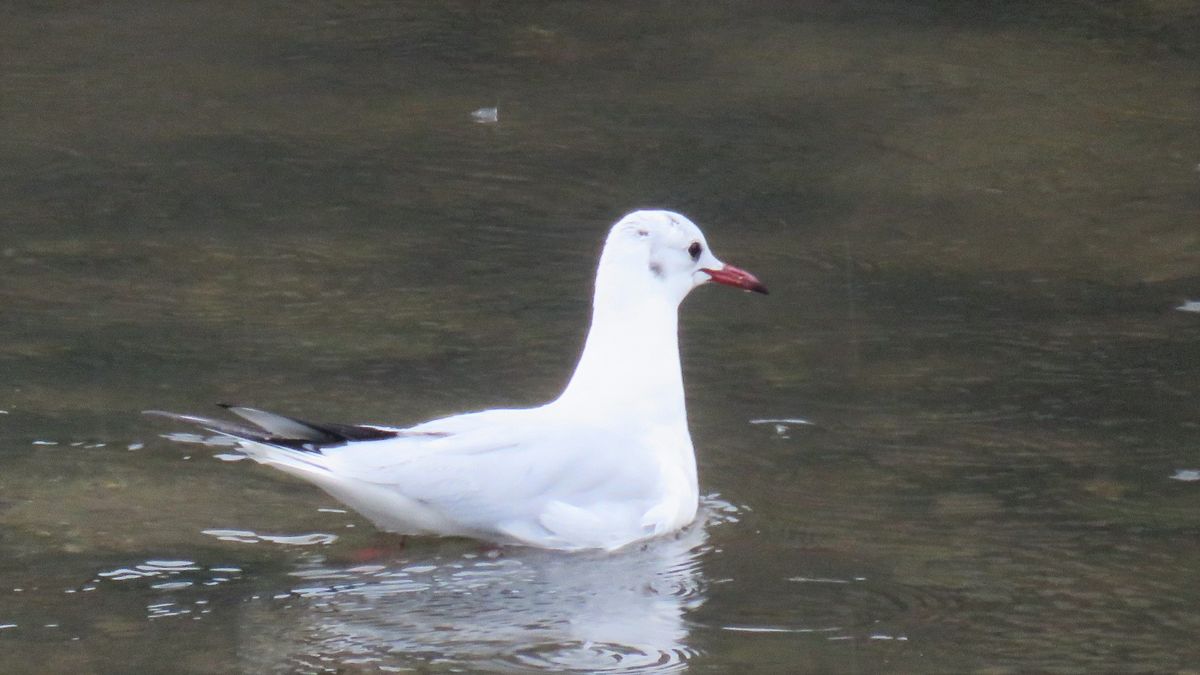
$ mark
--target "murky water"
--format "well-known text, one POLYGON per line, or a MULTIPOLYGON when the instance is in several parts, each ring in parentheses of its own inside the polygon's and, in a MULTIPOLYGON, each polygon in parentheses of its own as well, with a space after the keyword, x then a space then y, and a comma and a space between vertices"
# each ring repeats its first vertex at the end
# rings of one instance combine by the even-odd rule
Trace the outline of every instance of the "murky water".
POLYGON ((555 3, 101 3, 0 9, 0 638, 3 672, 531 671, 889 672, 1172 671, 1200 665, 1200 389, 1200 313, 1177 309, 1200 295, 1200 14, 1186 2, 930 3, 865 1, 846 3, 611 4, 555 3), (609 556, 482 550, 472 542, 411 539, 402 549, 318 491, 260 467, 214 460, 220 449, 164 441, 171 428, 137 413, 149 407, 208 413, 210 401, 236 401, 320 419, 403 423, 481 407, 536 404, 558 393, 582 341, 594 258, 609 221, 648 204, 679 209, 701 224, 718 254, 759 274, 773 291, 766 299, 705 288, 685 303, 682 332, 689 405, 707 505, 705 519, 680 536, 609 556), (498 121, 479 123, 470 113, 493 106, 498 121))

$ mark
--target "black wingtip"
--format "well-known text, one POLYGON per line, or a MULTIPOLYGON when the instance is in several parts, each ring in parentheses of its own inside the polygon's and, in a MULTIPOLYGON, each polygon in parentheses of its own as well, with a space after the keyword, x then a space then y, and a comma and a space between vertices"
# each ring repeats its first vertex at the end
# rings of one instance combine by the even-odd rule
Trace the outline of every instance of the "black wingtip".
POLYGON ((256 428, 200 416, 157 410, 147 410, 142 413, 200 426, 211 431, 239 438, 307 452, 320 453, 323 448, 336 447, 352 441, 380 440, 397 437, 397 431, 361 425, 323 424, 313 423, 230 403, 216 403, 219 407, 232 412, 254 424, 256 428))

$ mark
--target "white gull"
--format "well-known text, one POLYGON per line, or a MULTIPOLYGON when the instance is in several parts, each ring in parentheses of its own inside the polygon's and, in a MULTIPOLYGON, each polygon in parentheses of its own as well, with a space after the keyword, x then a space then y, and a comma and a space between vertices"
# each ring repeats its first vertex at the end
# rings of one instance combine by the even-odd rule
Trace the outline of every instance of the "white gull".
POLYGON ((720 261, 712 254, 699 228, 684 216, 669 211, 645 210, 625 215, 609 232, 597 270, 591 325, 576 370, 560 397, 542 406, 528 409, 498 409, 452 416, 408 427, 311 423, 247 407, 224 406, 256 427, 196 416, 150 411, 237 439, 239 450, 253 459, 313 483, 387 531, 403 534, 471 537, 492 542, 563 550, 612 549, 683 528, 695 519, 699 498, 694 450, 688 429, 677 339, 677 307, 692 289, 711 281, 763 294, 767 290, 752 274, 720 261))

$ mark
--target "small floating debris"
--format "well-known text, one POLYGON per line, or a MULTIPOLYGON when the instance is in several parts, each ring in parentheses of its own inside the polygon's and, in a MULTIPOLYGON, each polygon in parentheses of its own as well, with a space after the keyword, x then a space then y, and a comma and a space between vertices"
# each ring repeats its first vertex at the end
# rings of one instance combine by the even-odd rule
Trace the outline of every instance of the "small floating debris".
POLYGON ((18 624, 0 624, 0 630, 7 629, 15 628, 18 627, 18 624))
POLYGON ((475 110, 471 113, 471 117, 475 122, 483 124, 492 124, 498 122, 498 107, 486 107, 475 110))
POLYGON ((1200 313, 1200 301, 1194 300, 1187 300, 1181 305, 1175 308, 1177 311, 1193 312, 1200 313))
POLYGON ((36 440, 32 442, 32 445, 39 446, 56 446, 60 444, 56 441, 36 440))
POLYGON ((790 438, 789 432, 792 426, 814 426, 814 423, 808 420, 800 418, 767 418, 750 420, 750 424, 757 425, 773 425, 776 435, 780 438, 786 439, 790 438))
POLYGON ((140 442, 134 442, 127 445, 127 449, 131 451, 141 450, 145 447, 144 443, 140 442))
POLYGON ((1170 478, 1174 480, 1189 482, 1200 481, 1200 470, 1192 469, 1178 469, 1170 478))

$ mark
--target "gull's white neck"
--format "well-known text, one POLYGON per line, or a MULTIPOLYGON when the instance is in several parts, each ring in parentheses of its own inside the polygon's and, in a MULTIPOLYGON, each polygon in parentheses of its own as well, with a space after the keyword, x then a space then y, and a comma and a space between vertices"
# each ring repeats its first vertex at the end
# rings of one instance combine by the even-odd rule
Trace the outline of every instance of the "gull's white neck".
POLYGON ((581 357, 574 374, 556 405, 578 409, 581 413, 608 414, 619 411, 620 419, 654 425, 682 425, 686 430, 686 414, 678 345, 678 302, 655 280, 647 276, 622 274, 620 269, 609 268, 602 262, 597 277, 592 320, 581 357))

